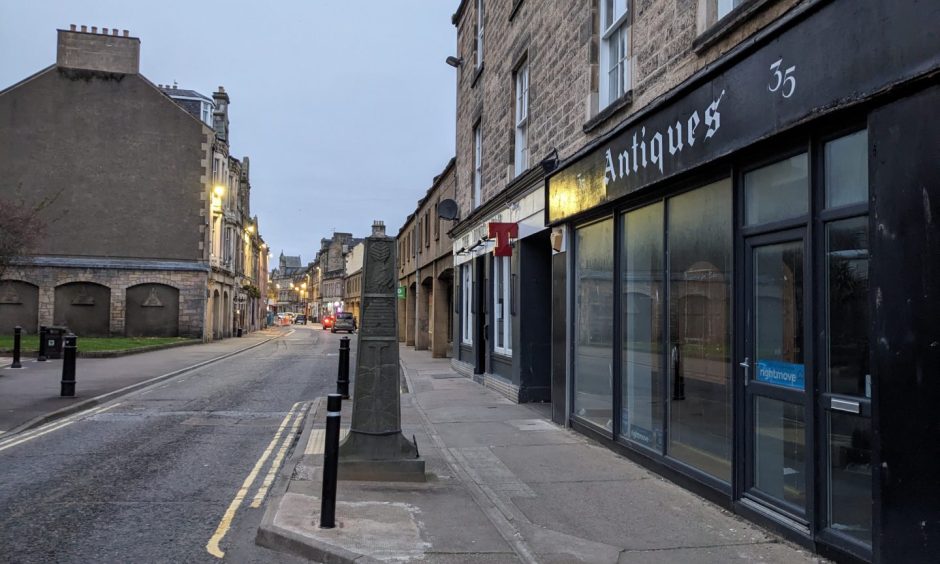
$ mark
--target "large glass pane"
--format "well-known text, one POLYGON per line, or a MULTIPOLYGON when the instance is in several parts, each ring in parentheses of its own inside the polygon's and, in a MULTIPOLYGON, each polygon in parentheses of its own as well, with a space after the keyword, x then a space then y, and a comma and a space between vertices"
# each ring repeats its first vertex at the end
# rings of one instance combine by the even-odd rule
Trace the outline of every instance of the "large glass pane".
POLYGON ((575 239, 576 266, 575 273, 574 379, 575 385, 574 410, 577 415, 607 429, 612 429, 612 370, 613 352, 612 348, 613 302, 613 219, 609 219, 577 229, 575 239))
POLYGON ((732 219, 731 180, 718 182, 668 200, 669 300, 670 347, 669 455, 723 480, 731 481, 731 376, 730 341, 732 259, 732 219))
POLYGON ((658 203, 623 215, 621 320, 622 326, 622 397, 621 434, 628 439, 661 452, 663 447, 663 402, 662 398, 663 366, 663 301, 664 297, 663 232, 663 203, 658 203))
POLYGON ((792 505, 795 512, 803 513, 805 505, 805 426, 803 406, 756 395, 755 400, 755 428, 753 458, 754 484, 756 488, 774 498, 792 505))
POLYGON ((754 225, 783 220, 806 214, 808 210, 808 156, 804 153, 753 171, 745 175, 745 191, 746 225, 754 225))
POLYGON ((859 217, 831 223, 826 226, 827 246, 828 334, 828 365, 829 391, 834 393, 870 397, 868 273, 869 266, 868 243, 868 217, 859 217))
POLYGON ((803 241, 796 241, 759 247, 754 250, 754 277, 753 281, 754 303, 754 333, 756 369, 753 377, 758 381, 801 391, 805 389, 803 335, 803 241))
POLYGON ((830 142, 825 145, 825 167, 826 207, 833 207, 866 202, 868 197, 868 139, 867 130, 863 130, 854 134, 843 137, 830 142))
POLYGON ((828 506, 830 527, 867 544, 871 544, 872 510, 872 499, 871 495, 872 481, 871 424, 869 419, 843 413, 829 412, 829 501, 828 506))

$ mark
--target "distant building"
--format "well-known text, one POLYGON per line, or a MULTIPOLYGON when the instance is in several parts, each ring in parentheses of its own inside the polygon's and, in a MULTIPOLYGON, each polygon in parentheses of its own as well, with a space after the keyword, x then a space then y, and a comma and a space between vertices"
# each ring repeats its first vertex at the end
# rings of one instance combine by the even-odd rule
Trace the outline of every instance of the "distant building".
POLYGON ((420 350, 431 349, 433 357, 451 357, 453 350, 453 337, 455 324, 453 312, 454 274, 453 242, 448 234, 454 222, 440 217, 437 209, 441 202, 456 197, 455 159, 451 159, 417 204, 416 210, 407 219, 397 235, 399 292, 398 309, 399 340, 420 350))
POLYGON ((57 63, 0 92, 0 198, 7 201, 50 202, 39 214, 49 227, 30 255, 21 257, 0 282, 0 332, 19 325, 34 333, 40 325, 66 325, 80 336, 134 335, 220 338, 232 335, 237 326, 245 330, 261 327, 267 256, 256 219, 249 220, 248 162, 228 157, 227 95, 221 90, 211 103, 212 123, 205 120, 203 95, 174 98, 139 73, 140 40, 123 31, 71 26, 71 30, 58 30, 57 63), (191 102, 200 104, 196 115, 183 106, 191 102))
POLYGON ((345 310, 353 314, 355 319, 359 320, 361 316, 361 304, 362 274, 364 251, 365 246, 363 242, 359 242, 347 253, 345 268, 346 272, 345 283, 345 310))

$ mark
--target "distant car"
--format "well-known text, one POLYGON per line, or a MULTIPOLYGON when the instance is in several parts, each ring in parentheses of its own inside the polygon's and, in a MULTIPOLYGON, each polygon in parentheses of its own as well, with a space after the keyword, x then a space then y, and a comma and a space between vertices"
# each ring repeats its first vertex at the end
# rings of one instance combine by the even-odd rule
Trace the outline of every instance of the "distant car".
POLYGON ((294 319, 293 323, 296 324, 306 324, 307 320, 306 315, 302 314, 298 314, 294 319))
POLYGON ((334 316, 327 315, 322 318, 321 323, 323 330, 332 328, 334 320, 334 316))
POLYGON ((338 331, 346 331, 350 333, 356 330, 356 323, 352 314, 347 312, 341 312, 336 315, 335 320, 331 328, 331 332, 335 333, 338 331))

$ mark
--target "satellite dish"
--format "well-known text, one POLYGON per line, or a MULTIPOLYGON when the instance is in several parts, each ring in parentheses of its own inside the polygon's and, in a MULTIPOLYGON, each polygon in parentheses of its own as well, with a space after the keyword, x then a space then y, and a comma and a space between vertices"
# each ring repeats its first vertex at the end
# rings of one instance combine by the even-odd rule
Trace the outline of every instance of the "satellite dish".
POLYGON ((448 220, 454 220, 458 219, 459 213, 459 208, 456 202, 452 199, 443 199, 437 205, 437 212, 439 217, 448 220))

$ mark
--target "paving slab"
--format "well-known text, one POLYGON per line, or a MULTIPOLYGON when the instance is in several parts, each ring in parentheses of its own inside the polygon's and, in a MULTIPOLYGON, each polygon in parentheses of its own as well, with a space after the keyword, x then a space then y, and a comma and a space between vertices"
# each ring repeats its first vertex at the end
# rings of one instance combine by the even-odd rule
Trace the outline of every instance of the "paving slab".
MULTIPOLYGON (((326 532, 317 527, 322 455, 295 453, 267 509, 258 537, 258 543, 327 562, 510 563, 669 563, 735 562, 799 563, 824 561, 662 478, 573 431, 554 425, 544 416, 551 411, 515 404, 453 371, 449 362, 403 346, 399 349, 408 392, 401 397, 402 425, 405 436, 415 436, 429 472, 427 483, 339 482, 337 512, 341 527, 326 532)), ((324 419, 318 411, 305 424, 305 436, 317 438, 324 419)), ((350 402, 344 403, 343 418, 347 421, 350 402)))

